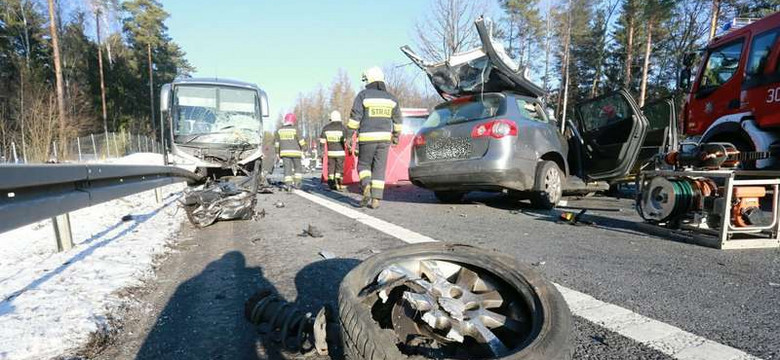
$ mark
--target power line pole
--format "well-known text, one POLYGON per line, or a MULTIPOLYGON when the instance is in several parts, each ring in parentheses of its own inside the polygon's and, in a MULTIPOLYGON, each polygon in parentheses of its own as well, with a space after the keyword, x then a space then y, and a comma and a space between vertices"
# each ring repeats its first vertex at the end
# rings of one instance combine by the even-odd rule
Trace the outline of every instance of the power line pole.
POLYGON ((150 113, 153 133, 156 134, 155 108, 154 105, 154 94, 153 71, 151 46, 152 44, 148 43, 147 44, 148 68, 149 81, 150 101, 150 113))
MULTIPOLYGON (((96 33, 98 52, 99 74, 101 94, 102 108, 102 115, 103 119, 104 131, 106 138, 106 143, 108 144, 107 114, 106 97, 104 77, 103 67, 102 52, 102 48, 100 28, 100 11, 99 8, 96 12, 96 33)), ((107 156, 109 151, 108 145, 106 148, 107 156)))

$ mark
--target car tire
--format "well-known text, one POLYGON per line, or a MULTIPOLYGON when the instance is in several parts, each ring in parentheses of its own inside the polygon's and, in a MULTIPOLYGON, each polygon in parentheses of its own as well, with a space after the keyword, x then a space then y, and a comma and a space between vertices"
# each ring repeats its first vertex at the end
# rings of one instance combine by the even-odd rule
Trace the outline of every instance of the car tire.
POLYGON ((434 191, 434 195, 439 202, 447 204, 451 204, 462 203, 465 196, 467 192, 459 191, 434 191))
POLYGON ((399 346, 401 342, 392 327, 384 329, 376 318, 376 306, 384 306, 376 291, 371 291, 380 273, 389 266, 411 260, 432 260, 450 262, 467 266, 472 266, 492 275, 523 295, 520 301, 528 304, 530 321, 527 334, 516 347, 494 359, 572 359, 572 316, 563 298, 554 285, 543 279, 539 273, 510 256, 469 246, 436 242, 411 245, 385 251, 369 258, 349 272, 341 283, 339 291, 339 320, 345 356, 349 359, 377 359, 426 358, 418 354, 405 354, 399 346))
POLYGON ((533 192, 531 198, 532 205, 536 208, 549 210, 554 208, 562 198, 564 183, 564 174, 558 165, 552 161, 542 161, 537 166, 533 192))

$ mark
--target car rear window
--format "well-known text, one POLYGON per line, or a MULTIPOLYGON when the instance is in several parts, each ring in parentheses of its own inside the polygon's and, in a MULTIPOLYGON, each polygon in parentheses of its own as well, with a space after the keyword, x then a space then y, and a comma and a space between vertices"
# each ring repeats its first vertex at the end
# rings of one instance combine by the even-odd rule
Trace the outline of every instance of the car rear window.
POLYGON ((505 114, 505 97, 499 94, 485 94, 457 99, 439 106, 430 114, 423 127, 436 127, 451 124, 466 122, 499 116, 505 114))

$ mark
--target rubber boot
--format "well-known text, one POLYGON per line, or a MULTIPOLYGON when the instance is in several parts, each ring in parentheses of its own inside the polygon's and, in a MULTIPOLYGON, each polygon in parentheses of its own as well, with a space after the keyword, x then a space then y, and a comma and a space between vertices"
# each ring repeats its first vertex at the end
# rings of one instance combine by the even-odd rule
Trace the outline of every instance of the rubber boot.
POLYGON ((328 180, 328 188, 331 190, 335 190, 336 188, 336 186, 334 180, 328 180))
POLYGON ((341 178, 337 178, 336 181, 336 190, 341 192, 342 191, 344 190, 344 187, 342 183, 342 179, 341 178))
POLYGON ((366 186, 363 190, 363 196, 360 205, 362 207, 366 207, 369 203, 371 200, 371 190, 370 186, 366 186))
POLYGON ((380 199, 374 198, 373 200, 372 198, 370 205, 369 203, 369 208, 374 209, 378 209, 380 205, 380 199))

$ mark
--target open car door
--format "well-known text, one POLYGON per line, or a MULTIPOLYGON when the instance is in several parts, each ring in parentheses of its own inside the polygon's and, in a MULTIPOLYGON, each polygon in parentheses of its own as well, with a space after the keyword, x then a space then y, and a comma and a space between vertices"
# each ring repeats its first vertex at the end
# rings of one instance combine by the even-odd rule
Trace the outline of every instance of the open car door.
POLYGON ((634 174, 638 173, 648 165, 652 163, 653 159, 656 155, 665 153, 677 149, 678 136, 677 115, 673 99, 669 98, 664 98, 649 103, 641 108, 643 114, 648 121, 647 133, 644 141, 642 145, 636 162, 631 173, 634 174))
POLYGON ((429 62, 414 53, 408 46, 403 46, 400 50, 427 74, 434 87, 441 96, 448 100, 462 96, 477 94, 484 92, 497 92, 506 90, 533 97, 539 97, 544 95, 544 90, 526 78, 525 69, 515 63, 506 53, 501 44, 492 38, 492 23, 487 19, 481 17, 475 21, 475 26, 482 44, 481 47, 468 51, 451 55, 448 59, 435 63, 429 62))
POLYGON ((648 121, 642 113, 634 100, 624 89, 580 103, 575 108, 575 115, 579 132, 582 139, 582 171, 587 180, 593 181, 600 180, 610 181, 626 177, 630 172, 636 161, 647 133, 648 121))

